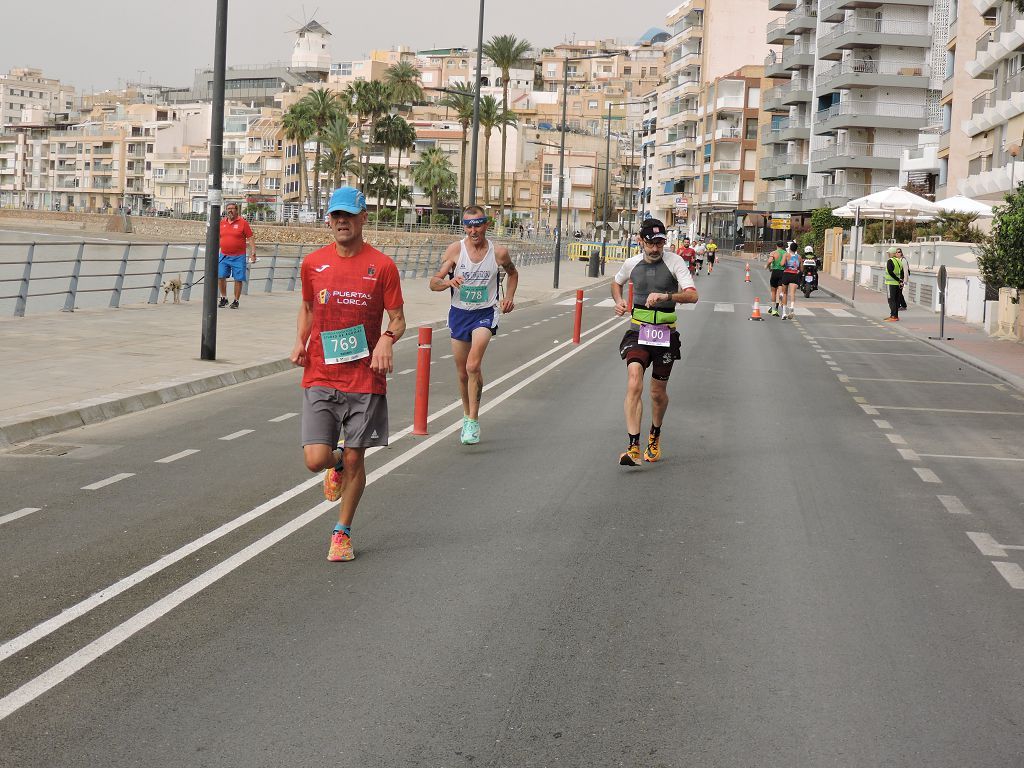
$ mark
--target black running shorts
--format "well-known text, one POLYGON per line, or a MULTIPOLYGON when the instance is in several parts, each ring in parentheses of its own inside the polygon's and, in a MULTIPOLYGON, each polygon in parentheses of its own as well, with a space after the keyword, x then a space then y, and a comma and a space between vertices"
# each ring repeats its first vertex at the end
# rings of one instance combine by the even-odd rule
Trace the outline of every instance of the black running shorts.
POLYGON ((670 334, 670 346, 666 348, 639 344, 639 329, 630 328, 624 335, 620 343, 620 356, 628 365, 639 362, 645 371, 648 367, 652 365, 652 378, 663 381, 668 381, 674 361, 681 358, 681 339, 679 333, 673 329, 670 334))

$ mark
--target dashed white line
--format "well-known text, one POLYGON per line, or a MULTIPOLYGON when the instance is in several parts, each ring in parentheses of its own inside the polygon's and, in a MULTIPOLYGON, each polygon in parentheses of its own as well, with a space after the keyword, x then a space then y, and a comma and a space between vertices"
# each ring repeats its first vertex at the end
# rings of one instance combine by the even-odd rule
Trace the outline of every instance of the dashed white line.
POLYGON ((879 414, 878 410, 872 406, 861 404, 860 406, 863 410, 865 414, 872 416, 878 416, 879 414))
POLYGON ((877 427, 881 429, 893 429, 891 424, 888 420, 875 419, 874 422, 877 427))
POLYGON ((993 561, 993 565, 1013 589, 1024 589, 1024 571, 1019 564, 1003 561, 993 561))
POLYGON ((937 495, 938 499, 950 514, 965 515, 969 515, 970 513, 962 502, 958 497, 950 495, 937 495))
POLYGON ((920 457, 913 449, 907 448, 899 448, 898 451, 903 459, 909 461, 919 461, 920 457))
POLYGON ((244 429, 228 435, 219 438, 220 440, 225 441, 230 441, 251 433, 255 431, 251 429, 244 429))
POLYGON ((177 453, 157 460, 153 463, 159 463, 168 464, 199 452, 199 449, 187 449, 177 453))
POLYGON ((865 397, 861 396, 856 396, 852 398, 856 402, 860 404, 865 404, 867 403, 867 399, 865 397))
POLYGON ((81 488, 83 490, 96 490, 134 476, 134 473, 120 473, 113 476, 81 488))
POLYGON ((296 413, 289 412, 268 420, 271 423, 279 423, 299 415, 296 413))
POLYGON ((453 355, 451 354, 447 354, 442 356, 441 355, 441 359, 448 359, 453 357, 453 355))
POLYGON ((921 454, 921 456, 929 458, 954 459, 969 460, 992 461, 1024 462, 1024 458, 1006 457, 977 456, 957 455, 927 454, 921 454))
POLYGON ((898 445, 907 445, 906 440, 900 435, 892 433, 886 433, 887 439, 892 443, 898 445))
POLYGON ((42 509, 43 508, 26 507, 0 517, 0 525, 2 525, 12 521, 26 516, 42 509))
POLYGON ((978 548, 981 554, 987 557, 1007 557, 1006 549, 999 545, 991 535, 983 532, 966 532, 966 534, 978 548))
POLYGON ((735 309, 734 305, 730 303, 715 303, 713 311, 718 312, 725 312, 734 313, 735 309))
POLYGON ((940 483, 942 482, 934 472, 931 469, 915 467, 914 470, 923 482, 930 483, 940 483))
POLYGON ((405 369, 396 373, 396 375, 405 375, 411 373, 415 371, 415 369, 411 368, 407 369, 405 369))

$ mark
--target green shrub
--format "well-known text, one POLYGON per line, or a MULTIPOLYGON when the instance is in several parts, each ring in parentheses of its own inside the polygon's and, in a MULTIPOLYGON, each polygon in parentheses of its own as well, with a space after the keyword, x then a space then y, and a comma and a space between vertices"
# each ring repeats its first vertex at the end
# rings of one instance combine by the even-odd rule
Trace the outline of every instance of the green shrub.
POLYGON ((997 289, 1003 287, 1011 287, 1017 290, 1016 303, 1020 298, 1019 292, 1024 288, 1024 182, 1017 186, 1015 191, 1007 195, 1005 204, 996 208, 991 232, 981 240, 975 249, 977 256, 979 271, 987 287, 997 289))

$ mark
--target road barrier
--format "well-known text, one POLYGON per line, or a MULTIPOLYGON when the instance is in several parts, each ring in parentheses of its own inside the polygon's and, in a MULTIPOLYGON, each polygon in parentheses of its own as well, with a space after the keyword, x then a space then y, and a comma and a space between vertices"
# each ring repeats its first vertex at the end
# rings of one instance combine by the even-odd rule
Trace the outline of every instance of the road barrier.
POLYGON ((576 290, 576 296, 574 318, 573 343, 578 344, 580 343, 584 294, 582 289, 576 290))
POLYGON ((747 263, 745 269, 745 282, 747 283, 751 283, 751 279, 749 263, 747 263))
POLYGON ((417 364, 416 382, 415 389, 413 435, 424 436, 428 434, 427 428, 428 412, 429 389, 431 369, 432 327, 424 326, 418 329, 417 364))
MULTIPOLYGON (((127 302, 158 304, 162 284, 169 279, 181 277, 183 302, 191 301, 191 288, 200 283, 204 276, 205 244, 185 242, 166 243, 83 240, 55 241, 0 242, 0 315, 24 316, 27 310, 73 312, 76 308, 119 307, 127 302)), ((324 245, 271 243, 258 246, 258 262, 248 265, 248 278, 243 290, 246 295, 261 288, 263 293, 296 290, 300 284, 300 268, 304 256, 324 245)), ((447 243, 423 243, 418 245, 382 246, 382 250, 394 260, 403 279, 427 278, 439 267, 447 243)), ((553 245, 542 241, 507 241, 515 264, 527 266, 553 261, 553 245)))
MULTIPOLYGON (((568 244, 566 251, 569 260, 589 262, 591 258, 601 258, 602 243, 598 241, 575 241, 568 244)), ((622 262, 631 256, 638 255, 640 251, 639 243, 631 246, 607 244, 605 248, 605 261, 611 261, 622 262)))
POLYGON ((756 321, 763 321, 763 317, 761 315, 759 302, 759 298, 755 297, 752 310, 752 313, 749 319, 756 321))

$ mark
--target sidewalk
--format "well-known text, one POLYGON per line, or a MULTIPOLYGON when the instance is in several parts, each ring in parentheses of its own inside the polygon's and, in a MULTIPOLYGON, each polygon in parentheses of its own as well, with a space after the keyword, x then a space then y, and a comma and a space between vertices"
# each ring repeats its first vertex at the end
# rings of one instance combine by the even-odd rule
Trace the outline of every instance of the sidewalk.
MULTIPOLYGON (((243 298, 240 310, 218 310, 216 361, 199 360, 202 325, 202 296, 183 304, 130 305, 117 309, 93 309, 0 320, 0 444, 2 448, 290 369, 289 355, 294 341, 295 325, 301 293, 253 294, 243 298)), ((611 281, 612 265, 604 278, 587 278, 585 263, 562 261, 558 291, 553 289, 553 265, 549 263, 521 268, 516 300, 517 308, 533 305, 611 281)), ((403 289, 409 338, 421 325, 445 326, 449 303, 447 294, 431 292, 425 279, 405 279, 403 289)))
MULTIPOLYGON (((986 372, 1024 393, 1024 343, 990 338, 981 327, 946 316, 944 324, 944 336, 942 340, 930 338, 939 336, 939 314, 911 305, 909 310, 900 312, 900 322, 890 325, 908 335, 923 341, 970 365, 986 372)), ((855 300, 851 300, 852 283, 821 273, 818 284, 823 291, 868 316, 880 320, 890 315, 886 295, 862 285, 857 286, 855 300)))

